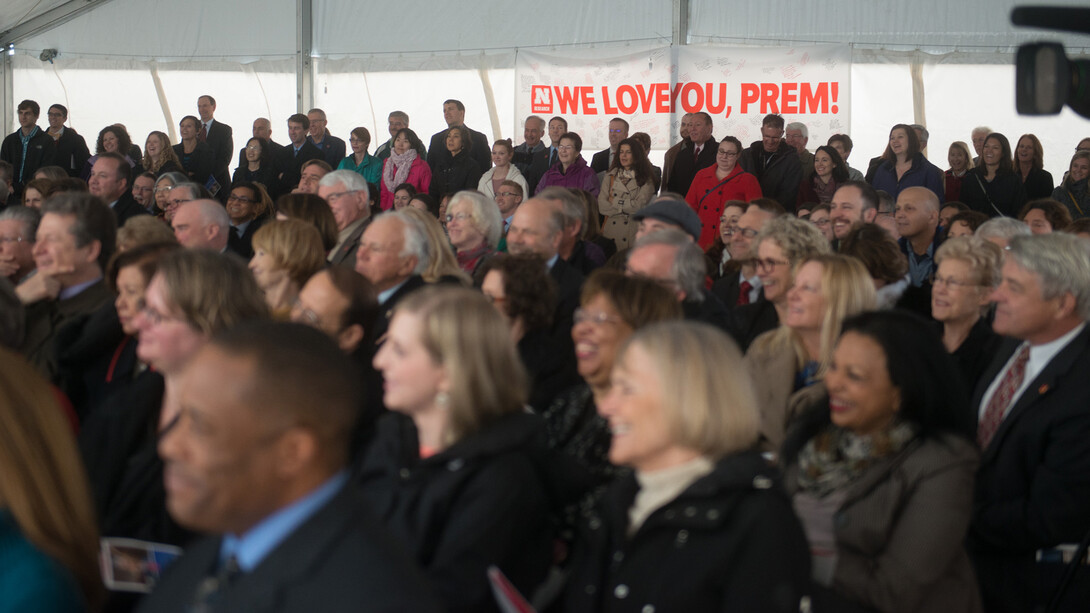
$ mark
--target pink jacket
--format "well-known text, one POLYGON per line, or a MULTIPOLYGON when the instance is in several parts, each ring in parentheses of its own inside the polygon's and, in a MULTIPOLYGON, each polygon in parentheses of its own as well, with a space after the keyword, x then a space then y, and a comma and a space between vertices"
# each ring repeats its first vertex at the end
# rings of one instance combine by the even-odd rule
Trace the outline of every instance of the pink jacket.
MULTIPOLYGON (((412 184, 416 189, 418 193, 427 193, 430 186, 432 173, 430 168, 425 161, 418 157, 413 160, 405 182, 412 184)), ((383 211, 390 210, 393 206, 393 193, 388 190, 385 184, 385 181, 380 178, 380 205, 383 211)), ((383 173, 385 175, 385 165, 393 163, 388 157, 384 162, 383 173)))

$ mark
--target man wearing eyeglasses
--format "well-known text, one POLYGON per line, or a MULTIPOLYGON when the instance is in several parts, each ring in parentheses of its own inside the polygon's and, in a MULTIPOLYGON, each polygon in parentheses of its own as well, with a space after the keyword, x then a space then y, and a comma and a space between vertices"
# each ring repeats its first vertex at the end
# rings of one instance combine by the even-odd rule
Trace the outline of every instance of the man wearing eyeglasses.
POLYGON ((331 251, 328 260, 331 264, 354 267, 361 238, 371 220, 369 190, 365 179, 359 174, 349 170, 338 170, 327 174, 318 182, 318 195, 328 203, 333 212, 338 227, 338 242, 331 251))
POLYGON ((592 159, 591 164, 591 169, 600 174, 607 172, 611 165, 616 154, 620 142, 628 137, 629 133, 629 123, 623 119, 618 117, 612 119, 608 125, 608 135, 609 147, 595 154, 592 159))
POLYGON ((37 209, 22 206, 8 207, 0 213, 0 274, 17 286, 36 266, 33 254, 35 238, 41 215, 37 209))

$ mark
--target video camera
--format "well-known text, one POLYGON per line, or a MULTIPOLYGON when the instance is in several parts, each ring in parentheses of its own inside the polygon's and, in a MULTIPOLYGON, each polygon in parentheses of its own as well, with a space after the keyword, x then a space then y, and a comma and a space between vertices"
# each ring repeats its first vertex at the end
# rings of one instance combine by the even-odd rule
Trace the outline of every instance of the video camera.
MULTIPOLYGON (((1059 43, 1046 42, 1026 44, 1019 47, 1016 57, 1016 109, 1022 115, 1054 115, 1060 113, 1065 104, 1081 116, 1090 118, 1090 60, 1073 60, 1067 57, 1063 45, 1059 43)), ((1012 9, 1011 19, 1012 25, 1086 34, 1090 34, 1090 9, 1065 7, 1023 6, 1012 9)))

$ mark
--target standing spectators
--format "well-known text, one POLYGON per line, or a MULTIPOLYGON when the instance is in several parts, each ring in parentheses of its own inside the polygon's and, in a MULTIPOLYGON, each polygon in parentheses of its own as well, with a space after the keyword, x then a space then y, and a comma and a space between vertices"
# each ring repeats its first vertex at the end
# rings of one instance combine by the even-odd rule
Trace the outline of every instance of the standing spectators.
POLYGON ((755 176, 747 172, 737 163, 742 152, 741 142, 733 136, 727 136, 718 145, 714 165, 697 171, 686 194, 686 201, 697 213, 701 221, 702 229, 698 245, 705 250, 711 246, 719 232, 719 220, 728 200, 736 200, 747 202, 762 196, 761 186, 755 176))
POLYGON ((689 138, 689 129, 694 113, 685 113, 682 117, 679 124, 679 134, 680 140, 665 151, 660 185, 664 185, 668 183, 670 170, 674 163, 679 152, 684 148, 691 147, 691 141, 689 138))
POLYGON ((337 168, 339 163, 346 157, 346 149, 345 142, 339 138, 331 135, 327 127, 327 118, 325 112, 318 108, 312 108, 307 114, 310 124, 308 129, 309 135, 307 140, 322 152, 324 161, 332 168, 337 168))
POLYGON ((663 188, 666 191, 682 194, 688 194, 698 172, 717 164, 717 142, 712 134, 713 124, 711 117, 707 113, 698 112, 692 114, 689 124, 688 137, 675 157, 668 171, 668 176, 663 188))
POLYGON ((464 134, 462 148, 471 155, 481 172, 490 166, 488 140, 484 134, 470 129, 464 125, 465 111, 464 105, 461 101, 450 99, 443 102, 443 116, 448 128, 433 135, 427 150, 427 163, 434 171, 439 165, 441 159, 450 157, 451 153, 446 144, 450 129, 456 127, 465 128, 468 135, 464 134))
POLYGON ((898 230, 901 236, 899 242, 902 251, 908 258, 911 284, 916 287, 922 287, 929 284, 935 269, 934 255, 942 241, 943 236, 938 230, 939 197, 932 191, 924 187, 911 187, 903 190, 897 199, 896 210, 896 219, 898 230))
POLYGON ((601 188, 601 184, 596 174, 588 165, 580 153, 582 148, 582 138, 574 132, 567 132, 561 136, 557 150, 557 161, 542 177, 537 185, 535 194, 539 194, 544 189, 551 186, 581 189, 590 193, 597 197, 601 188))
POLYGON ((349 143, 353 153, 340 161, 337 170, 345 169, 353 171, 361 175, 369 183, 377 184, 381 179, 383 160, 369 154, 368 150, 371 140, 369 131, 364 127, 357 127, 351 131, 349 143))
POLYGON ((981 162, 968 172, 962 184, 961 201, 977 211, 993 216, 1003 216, 1014 217, 1026 201, 1025 192, 1021 176, 1013 166, 1012 155, 1009 142, 1005 136, 999 133, 992 133, 986 137, 982 149, 981 162))
POLYGON ((651 166, 644 148, 631 137, 618 143, 618 152, 604 178, 597 198, 599 211, 605 218, 603 235, 614 242, 617 250, 627 249, 633 244, 638 225, 630 217, 649 204, 655 193, 651 166))
POLYGON ((310 120, 307 115, 297 113, 290 116, 287 121, 287 128, 290 142, 279 151, 278 157, 275 161, 275 167, 279 173, 279 186, 275 191, 281 194, 291 193, 300 183, 303 168, 308 162, 324 160, 323 153, 307 139, 307 135, 310 125, 310 120))
POLYGON ((511 163, 514 152, 510 139, 496 141, 493 146, 491 156, 493 166, 483 174, 477 186, 477 190, 483 193, 490 199, 494 199, 504 181, 509 180, 518 183, 523 189, 524 193, 529 190, 529 186, 519 169, 511 163))
POLYGON ((948 161, 950 168, 944 172, 945 200, 949 202, 960 201, 962 185, 968 171, 973 168, 973 161, 967 144, 961 141, 951 143, 948 153, 948 161))
POLYGON ((596 153, 592 156, 591 165, 592 170, 601 175, 605 173, 612 166, 618 152, 619 143, 629 137, 630 124, 627 121, 619 117, 615 117, 608 122, 608 137, 609 147, 601 151, 596 153))
POLYGON ((888 193, 896 200, 902 190, 912 187, 923 187, 932 191, 941 203, 943 199, 944 186, 943 172, 923 156, 917 132, 910 126, 903 124, 897 124, 890 131, 889 142, 880 162, 875 170, 872 182, 874 188, 888 193))
POLYGON ((1043 147, 1039 139, 1033 134, 1025 134, 1020 137, 1014 150, 1014 167, 1022 179, 1026 200, 1032 200, 1049 197, 1054 189, 1054 182, 1051 173, 1043 169, 1043 147))
POLYGON ((35 124, 40 116, 40 106, 34 100, 23 100, 18 106, 19 129, 5 138, 0 146, 0 160, 13 164, 14 174, 12 183, 13 193, 17 196, 21 195, 25 183, 32 179, 36 170, 41 167, 53 164, 55 149, 52 138, 35 124))
POLYGON ((207 144, 212 153, 211 179, 215 181, 207 186, 210 191, 221 203, 225 203, 231 176, 228 168, 231 161, 234 145, 232 128, 220 121, 214 119, 214 113, 217 107, 215 99, 209 95, 203 95, 198 98, 197 105, 200 121, 197 136, 198 141, 207 144))
POLYGON ((524 176, 538 158, 548 155, 547 148, 542 139, 546 130, 546 123, 544 119, 535 115, 530 115, 524 122, 524 142, 513 149, 513 164, 524 176))
POLYGON ((784 120, 782 116, 770 113, 763 118, 761 130, 762 140, 754 142, 743 153, 739 161, 743 169, 757 177, 760 184, 763 196, 773 199, 787 210, 792 211, 798 199, 798 190, 803 177, 797 150, 789 145, 783 140, 784 130, 784 120))
POLYGON ((399 131, 409 127, 409 116, 402 111, 395 110, 388 115, 388 132, 390 136, 388 140, 377 147, 374 156, 384 162, 389 157, 392 151, 394 139, 399 131))
POLYGON ((244 182, 261 183, 269 193, 270 197, 274 199, 279 197, 279 183, 271 149, 268 141, 258 137, 254 137, 248 140, 244 151, 244 161, 236 170, 233 176, 233 183, 244 182))
POLYGON ((72 128, 64 125, 68 117, 68 110, 64 105, 54 104, 47 110, 47 118, 49 126, 46 133, 54 140, 54 149, 52 157, 52 163, 62 168, 69 177, 79 177, 81 171, 90 155, 85 139, 72 128))
POLYGON ((184 170, 170 143, 169 137, 161 131, 152 131, 147 137, 144 151, 143 166, 145 171, 153 173, 157 177, 168 172, 176 172, 184 170))
POLYGON ((408 182, 420 193, 427 192, 432 182, 432 171, 425 159, 424 145, 412 130, 404 128, 397 132, 393 140, 392 151, 384 163, 380 186, 380 206, 384 212, 393 208, 393 195, 398 186, 408 182))
POLYGON ((201 123, 196 117, 186 116, 179 122, 179 132, 181 136, 181 142, 173 147, 174 152, 181 163, 183 170, 192 182, 207 188, 214 180, 213 175, 215 168, 215 153, 207 143, 199 139, 201 123))
POLYGON ((1087 186, 1090 175, 1090 151, 1078 151, 1072 158, 1066 178, 1052 193, 1052 198, 1064 204, 1068 209, 1073 219, 1077 219, 1090 216, 1090 191, 1087 186))
MULTIPOLYGON (((89 178, 94 164, 102 153, 115 153, 121 155, 135 172, 139 156, 135 161, 129 152, 134 147, 128 132, 119 123, 102 129, 97 138, 95 155, 88 158, 79 176, 86 182, 89 178)), ((139 175, 142 170, 133 173, 139 175)), ((177 145, 175 150, 177 154, 177 145)))
POLYGON ((806 125, 800 122, 793 122, 786 125, 785 136, 786 143, 792 147, 798 152, 802 174, 802 183, 806 183, 810 178, 814 170, 814 154, 811 154, 806 148, 808 141, 808 129, 806 125))

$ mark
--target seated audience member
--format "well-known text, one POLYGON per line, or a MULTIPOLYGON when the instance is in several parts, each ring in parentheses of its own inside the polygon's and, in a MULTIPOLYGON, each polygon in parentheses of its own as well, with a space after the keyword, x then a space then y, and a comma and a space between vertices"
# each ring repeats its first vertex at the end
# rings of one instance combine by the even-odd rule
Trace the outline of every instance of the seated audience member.
POLYGON ((611 375, 611 390, 598 407, 614 437, 607 456, 613 464, 633 469, 610 485, 599 505, 584 518, 565 596, 566 611, 588 612, 611 609, 618 603, 635 602, 634 611, 755 611, 787 613, 804 610, 810 585, 806 537, 784 493, 778 471, 756 452, 759 424, 752 389, 744 373, 739 352, 726 336, 710 326, 684 322, 654 324, 636 332, 620 347, 611 375))
MULTIPOLYGON (((730 247, 730 241, 740 219, 749 204, 736 200, 731 200, 724 203, 723 211, 718 224, 719 231, 713 244, 704 252, 707 259, 715 268, 710 275, 714 283, 727 276, 733 275, 739 270, 739 262, 733 259, 730 247)), ((729 308, 735 303, 736 299, 729 304, 724 299, 724 304, 729 308)))
POLYGON ((147 284, 157 269, 158 261, 166 254, 181 247, 172 239, 168 242, 145 244, 114 255, 108 264, 106 272, 107 283, 115 298, 91 313, 84 314, 59 330, 56 337, 57 365, 56 383, 69 399, 77 416, 82 420, 94 413, 107 397, 134 379, 144 367, 136 358, 136 319, 143 303, 147 284))
POLYGON ((618 471, 607 459, 610 444, 610 433, 597 408, 610 390, 610 375, 618 348, 636 330, 655 322, 682 318, 677 300, 670 291, 648 278, 622 275, 613 271, 595 271, 583 286, 580 308, 576 310, 575 324, 569 332, 575 347, 575 368, 584 382, 559 393, 543 414, 547 425, 549 446, 576 460, 596 487, 606 484, 618 471))
POLYGON ((734 333, 735 328, 733 318, 718 297, 705 289, 706 266, 704 257, 698 246, 681 230, 663 229, 642 236, 628 254, 626 274, 630 276, 640 276, 656 282, 672 292, 680 304, 686 319, 700 321, 717 327, 729 333, 734 333))
POLYGON ((1072 221, 1070 213, 1063 204, 1050 198, 1029 201, 1019 212, 1018 219, 1028 225, 1032 234, 1045 234, 1057 231, 1063 231, 1072 221))
POLYGON ((307 135, 310 125, 310 121, 306 114, 297 113, 290 116, 287 121, 287 127, 290 142, 280 149, 274 162, 274 166, 279 174, 279 186, 275 191, 281 194, 287 194, 296 190, 300 183, 304 163, 312 161, 323 161, 323 152, 308 140, 307 135))
POLYGON ((152 173, 156 177, 168 172, 178 172, 183 171, 182 165, 173 149, 168 135, 160 131, 152 131, 148 136, 146 141, 144 155, 142 163, 144 171, 152 173))
MULTIPOLYGON (((153 191, 154 199, 150 208, 149 206, 149 212, 161 219, 165 219, 165 212, 169 206, 169 195, 173 187, 188 182, 187 177, 181 173, 166 173, 155 180, 153 191)), ((168 224, 170 220, 166 220, 168 224)))
POLYGON ((822 234, 831 242, 835 239, 830 216, 831 208, 829 204, 818 204, 811 209, 809 216, 805 219, 816 226, 822 234))
POLYGON ((865 267, 856 259, 838 253, 807 257, 798 267, 787 295, 787 307, 779 327, 756 338, 746 352, 744 362, 754 382, 757 404, 761 417, 761 446, 764 451, 777 452, 782 445, 787 428, 797 416, 800 399, 820 393, 820 387, 810 388, 823 379, 830 366, 834 344, 844 320, 848 317, 875 308, 876 296, 874 286, 865 267))
POLYGON ((377 294, 371 282, 353 270, 342 267, 330 267, 314 273, 302 288, 291 310, 291 320, 319 329, 336 342, 341 351, 350 356, 369 368, 371 355, 362 351, 366 347, 363 342, 373 325, 378 313, 377 294))
POLYGON ((590 193, 597 197, 600 191, 601 185, 596 173, 589 167, 580 153, 582 148, 582 138, 574 132, 567 132, 561 136, 557 150, 557 161, 541 178, 537 184, 535 195, 550 186, 581 189, 590 193))
POLYGON ((231 224, 227 249, 246 259, 253 256, 253 236, 268 219, 274 204, 262 184, 245 181, 238 181, 232 185, 226 203, 226 209, 231 224))
POLYGON ((972 476, 979 460, 964 418, 965 392, 951 359, 923 320, 895 310, 860 314, 845 321, 825 378, 827 393, 802 415, 784 445, 785 482, 810 544, 814 583, 813 610, 842 611, 981 611, 980 598, 963 542, 972 509, 972 476))
POLYGON ((42 216, 38 209, 20 206, 13 206, 0 211, 0 275, 15 285, 21 283, 36 267, 34 252, 37 231, 42 216))
POLYGON ((939 227, 948 230, 953 217, 960 213, 972 211, 969 207, 963 203, 959 202, 953 202, 949 200, 940 207, 939 218, 939 227))
POLYGON ((119 226, 123 225, 130 217, 147 214, 143 206, 136 202, 130 192, 131 182, 130 169, 123 158, 118 154, 108 153, 102 153, 94 164, 88 183, 88 191, 99 198, 108 205, 113 212, 119 226))
POLYGON ((1055 188, 1051 197, 1065 205, 1073 219, 1077 219, 1090 216, 1090 191, 1087 187, 1087 180, 1090 175, 1090 151, 1077 151, 1071 160, 1067 175, 1060 185, 1055 188))
POLYGON ((518 183, 525 193, 529 191, 528 185, 519 168, 512 164, 514 150, 510 139, 496 140, 492 147, 491 156, 493 166, 482 174, 476 189, 493 201, 503 182, 509 180, 518 183))
MULTIPOLYGON (((578 194, 574 189, 567 189, 554 186, 541 191, 536 197, 551 203, 560 210, 564 220, 561 238, 558 248, 558 255, 571 267, 577 270, 585 276, 605 264, 606 259, 604 251, 596 244, 587 240, 587 221, 588 217, 586 201, 580 194, 587 193, 580 190, 578 194)), ((589 200, 596 201, 592 194, 589 200)))
POLYGON ((438 157, 432 172, 431 184, 428 190, 429 194, 437 198, 464 190, 475 190, 479 184, 483 171, 474 158, 469 130, 463 126, 454 126, 448 129, 445 139, 445 147, 448 155, 438 157))
POLYGON ((1011 147, 1006 137, 999 133, 991 133, 985 139, 979 164, 968 172, 963 182, 960 200, 975 210, 991 216, 1015 216, 1026 201, 1025 191, 1020 175, 1013 166, 1011 147))
POLYGON ((857 259, 863 264, 876 289, 876 309, 886 309, 906 306, 900 302, 910 286, 907 260, 896 241, 882 228, 876 224, 868 223, 855 226, 843 240, 838 253, 857 259))
POLYGON ((23 190, 21 202, 23 206, 39 209, 46 198, 51 195, 53 182, 46 179, 32 179, 26 183, 23 190))
POLYGON ((807 203, 824 204, 829 204, 838 188, 849 181, 847 166, 835 148, 827 145, 817 148, 813 156, 813 173, 801 182, 797 203, 797 208, 807 203))
POLYGON ((206 192, 208 191, 193 183, 186 182, 177 184, 169 189, 167 196, 166 207, 163 211, 162 218, 166 223, 172 226, 174 217, 183 204, 201 199, 206 192))
MULTIPOLYGON (((754 238, 750 248, 757 275, 761 282, 761 298, 754 302, 734 309, 739 345, 746 351, 758 336, 776 328, 784 321, 788 305, 788 290, 793 286, 795 273, 804 260, 831 252, 830 246, 818 230, 809 222, 787 215, 764 221, 763 227, 754 238)), ((755 230, 747 224, 760 222, 748 212, 740 221, 740 231, 755 230)))
POLYGON ((428 194, 424 193, 418 193, 409 200, 408 206, 403 208, 414 208, 426 212, 438 221, 439 211, 439 205, 437 201, 428 194))
POLYGON ((168 518, 164 504, 163 465, 155 449, 161 433, 173 427, 180 414, 177 396, 181 373, 212 334, 243 321, 267 317, 268 310, 260 291, 240 260, 209 251, 180 249, 163 256, 145 291, 144 305, 134 318, 138 338, 136 357, 150 367, 140 371, 136 378, 105 400, 100 410, 91 416, 80 434, 80 446, 91 484, 102 536, 126 537, 178 545, 186 543, 191 534, 168 518))
POLYGON ((338 170, 323 176, 319 182, 317 192, 329 205, 333 213, 338 233, 338 241, 327 258, 330 264, 354 267, 360 239, 371 220, 371 215, 368 185, 362 176, 349 170, 338 170))
POLYGON ((1064 232, 1078 236, 1081 238, 1090 238, 1090 219, 1086 218, 1081 218, 1075 220, 1065 228, 1064 232))
POLYGON ((0 551, 0 609, 8 611, 46 611, 64 613, 98 610, 104 597, 98 565, 99 540, 85 475, 75 448, 71 427, 58 403, 55 391, 19 357, 7 350, 0 350, 0 475, 0 551))
POLYGON ((199 199, 182 204, 175 213, 172 224, 178 242, 184 247, 191 249, 208 249, 220 253, 226 252, 231 231, 229 216, 221 203, 210 199, 199 199))
MULTIPOLYGON (((666 196, 660 195, 648 205, 633 215, 632 219, 637 225, 634 241, 639 240, 643 236, 659 229, 675 229, 680 230, 691 236, 694 242, 698 240, 702 231, 699 216, 681 197, 671 194, 666 196)), ((614 254, 606 263, 606 267, 618 271, 624 270, 631 247, 614 254)))
POLYGON ((890 130, 889 143, 874 173, 871 183, 874 189, 885 191, 897 200, 902 190, 912 187, 922 187, 932 192, 941 204, 943 200, 944 183, 942 171, 924 157, 917 132, 911 127, 904 124, 897 124, 890 130))
MULTIPOLYGON (((1090 368, 1090 294, 1090 243, 1064 233, 1012 238, 1005 253, 1001 282, 991 297, 996 303, 993 331, 1007 338, 977 385, 969 416, 978 419, 977 441, 984 453, 975 482, 972 519, 967 542, 987 611, 1012 612, 1038 609, 1047 605, 1067 567, 1057 546, 1081 541, 1090 530, 1090 457, 1084 451, 1090 431, 1090 386, 1086 386, 1086 374, 1090 368)), ((1079 570, 1055 611, 1082 611, 1090 600, 1090 583, 1084 569, 1079 570)))
POLYGON ((967 236, 946 241, 936 254, 937 267, 933 283, 930 315, 941 324, 943 345, 953 355, 959 367, 967 390, 973 390, 998 350, 1001 339, 993 332, 989 321, 984 316, 991 305, 991 293, 999 283, 1003 256, 999 247, 979 237, 967 236))
MULTIPOLYGON (((373 361, 384 377, 384 404, 395 413, 382 417, 359 470, 359 484, 370 508, 384 520, 389 534, 400 540, 421 564, 447 611, 499 611, 485 574, 489 566, 496 565, 522 594, 530 594, 545 579, 552 557, 554 531, 548 513, 555 504, 545 472, 541 417, 525 412, 527 376, 518 359, 508 328, 481 294, 465 288, 433 287, 418 291, 399 303, 390 322, 388 337, 373 361)), ((386 226, 380 223, 391 213, 378 218, 372 228, 386 226)))
POLYGON ((413 198, 418 195, 415 187, 410 183, 407 182, 397 185, 393 191, 393 209, 398 210, 409 205, 413 198))
POLYGON ((995 244, 1005 251, 1013 237, 1032 234, 1029 228, 1024 222, 1008 217, 999 217, 990 219, 979 226, 974 234, 995 244))
POLYGON ((752 304, 761 299, 761 281, 758 275, 753 248, 753 242, 766 223, 777 215, 756 205, 741 204, 742 213, 730 224, 730 236, 724 235, 723 240, 729 243, 727 247, 731 258, 730 265, 724 269, 723 277, 714 283, 711 291, 731 310, 738 306, 752 304))
POLYGON ((427 267, 429 259, 427 234, 422 225, 402 211, 385 213, 375 218, 367 227, 362 238, 354 269, 374 284, 380 306, 380 314, 369 337, 370 345, 378 345, 386 332, 393 309, 400 300, 426 284, 421 274, 427 267))
POLYGON ((281 195, 278 174, 274 159, 274 152, 267 141, 261 138, 253 137, 247 141, 244 151, 245 159, 234 172, 232 179, 232 187, 242 182, 259 183, 263 185, 269 193, 271 198, 275 199, 281 195))
POLYGON ((784 208, 792 211, 798 200, 798 190, 803 177, 801 166, 797 150, 783 140, 784 130, 784 118, 776 114, 770 114, 763 117, 761 131, 762 139, 751 144, 742 154, 739 160, 742 169, 756 176, 759 182, 763 196, 775 200, 784 208))
MULTIPOLYGON (((988 216, 977 211, 967 211, 953 216, 950 220, 949 225, 946 229, 946 239, 967 236, 972 236, 980 226, 989 221, 988 216)), ((1008 218, 996 218, 999 219, 1010 219, 1008 218)))
MULTIPOLYGON (((34 179, 45 179, 55 183, 60 182, 68 178, 78 178, 78 171, 76 176, 69 176, 65 171, 65 169, 55 165, 41 167, 36 170, 33 176, 34 179)), ((84 167, 81 163, 80 168, 84 167)))
POLYGON ((411 184, 418 193, 426 193, 430 188, 432 181, 432 170, 426 161, 424 145, 414 132, 406 127, 396 133, 390 155, 384 162, 380 186, 380 206, 385 212, 394 206, 393 197, 397 187, 405 183, 411 184))
POLYGON ((939 197, 930 189, 922 187, 909 187, 902 190, 897 198, 896 211, 897 226, 901 237, 899 241, 902 251, 908 257, 910 281, 914 287, 923 287, 929 285, 929 280, 935 271, 934 253, 941 243, 943 236, 938 230, 939 197))
POLYGON ((643 146, 632 138, 621 140, 618 146, 618 152, 603 179, 597 199, 599 211, 606 219, 603 225, 603 235, 614 242, 618 251, 631 247, 634 240, 638 224, 630 217, 649 204, 655 194, 652 167, 643 146))
POLYGON ((0 208, 10 206, 14 206, 20 204, 20 195, 15 193, 13 185, 14 177, 14 169, 11 163, 0 158, 0 208))
POLYGON ((848 165, 848 160, 851 154, 854 144, 850 136, 846 134, 835 134, 828 138, 827 145, 835 149, 840 155, 845 167, 848 172, 848 181, 854 181, 865 182, 865 177, 862 172, 848 165))
POLYGON ((276 219, 298 219, 316 227, 322 237, 322 244, 327 253, 332 252, 338 241, 338 230, 336 220, 329 204, 323 199, 315 194, 300 194, 295 193, 282 195, 276 202, 276 219))
POLYGON ((975 166, 967 144, 961 141, 952 142, 948 151, 948 161, 950 168, 944 172, 944 194, 946 202, 961 200, 961 191, 967 172, 975 166))
POLYGON ((154 200, 156 176, 152 173, 146 171, 133 179, 132 193, 133 199, 149 213, 154 214, 154 200))
POLYGON ((663 190, 684 195, 688 194, 698 172, 716 165, 718 154, 718 142, 713 135, 713 122, 711 116, 704 112, 696 112, 691 115, 688 127, 688 136, 682 142, 681 147, 672 159, 664 185, 663 190))
POLYGON ((38 226, 33 252, 37 272, 18 285, 17 292, 26 309, 26 335, 20 351, 29 362, 50 378, 56 374, 57 348, 53 342, 57 332, 68 322, 97 310, 112 298, 103 280, 103 272, 116 247, 116 224, 113 213, 97 198, 88 194, 61 194, 53 197, 43 204, 41 221, 38 226))
POLYGON ((302 193, 317 194, 320 181, 324 176, 332 171, 332 167, 323 160, 310 160, 303 163, 300 170, 300 177, 298 185, 292 191, 292 193, 302 193))
MULTIPOLYGON (((133 158, 130 154, 133 148, 133 144, 127 130, 119 124, 104 127, 99 133, 96 143, 95 155, 88 158, 81 171, 79 177, 85 181, 89 179, 93 165, 97 162, 98 156, 104 153, 114 153, 122 156, 130 166, 131 170, 136 171, 140 157, 133 158)), ((137 175, 144 171, 141 166, 138 172, 131 173, 137 175)))
MULTIPOLYGON (((201 123, 199 119, 193 116, 186 116, 180 121, 179 128, 181 142, 173 147, 174 152, 181 163, 182 170, 192 182, 207 188, 210 182, 214 181, 213 174, 215 170, 215 152, 208 143, 198 138, 201 128, 201 123)), ((227 186, 220 186, 221 190, 227 186)))
POLYGON ((468 287, 473 285, 473 279, 460 268, 457 257, 448 237, 439 221, 430 214, 414 207, 406 207, 403 211, 403 217, 413 222, 417 232, 421 233, 426 243, 427 263, 420 275, 426 283, 445 283, 456 284, 468 287))
POLYGON ((369 131, 364 127, 356 127, 351 131, 349 143, 353 152, 338 163, 337 170, 347 170, 355 172, 363 177, 367 183, 378 183, 381 178, 383 161, 369 154, 368 150, 371 140, 369 131))
POLYGON ((502 232, 502 221, 498 207, 488 198, 480 192, 465 190, 454 194, 449 205, 446 220, 450 243, 455 249, 459 267, 479 285, 484 276, 481 267, 496 251, 502 232))
POLYGON ((287 320, 300 290, 309 278, 326 264, 320 235, 316 228, 298 220, 273 220, 263 226, 254 236, 254 254, 248 265, 259 287, 262 291, 274 319, 287 320))
POLYGON ((564 349, 549 333, 555 297, 555 289, 542 259, 535 254, 518 256, 498 253, 483 265, 481 291, 499 312, 508 326, 520 358, 530 377, 528 405, 537 412, 543 412, 559 392, 573 386, 578 380, 574 362, 564 349))
POLYGON ((124 252, 145 244, 166 242, 176 244, 177 240, 171 228, 156 218, 150 215, 130 218, 123 227, 119 228, 117 234, 117 253, 124 252))
POLYGON ((360 397, 354 374, 332 341, 303 325, 262 323, 223 332, 206 345, 184 370, 177 389, 182 409, 173 428, 164 432, 158 446, 165 463, 167 506, 173 518, 188 528, 211 535, 191 545, 142 603, 139 611, 252 610, 268 605, 271 594, 281 610, 352 611, 362 606, 379 611, 440 611, 425 581, 404 550, 371 513, 349 480, 350 445, 360 397))
POLYGON ((1035 134, 1024 134, 1018 139, 1014 152, 1014 169, 1022 181, 1026 199, 1031 201, 1036 199, 1049 198, 1054 190, 1054 181, 1051 173, 1043 169, 1043 146, 1035 134))
POLYGON ((697 212, 702 224, 702 231, 698 243, 701 249, 708 249, 719 232, 718 222, 726 202, 733 199, 748 202, 762 196, 761 186, 755 176, 745 171, 737 162, 742 150, 741 142, 732 136, 727 136, 719 143, 715 164, 696 172, 686 196, 686 202, 697 212))

